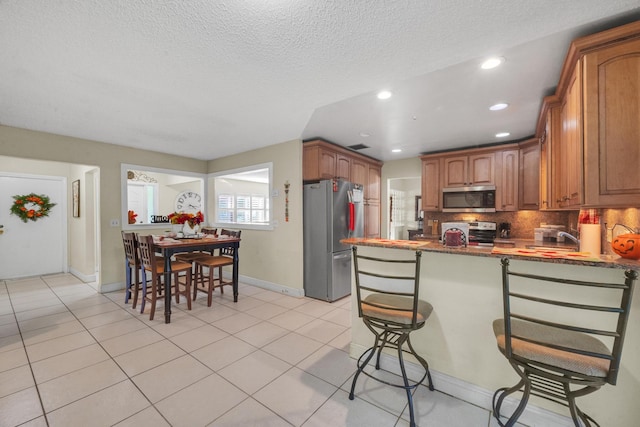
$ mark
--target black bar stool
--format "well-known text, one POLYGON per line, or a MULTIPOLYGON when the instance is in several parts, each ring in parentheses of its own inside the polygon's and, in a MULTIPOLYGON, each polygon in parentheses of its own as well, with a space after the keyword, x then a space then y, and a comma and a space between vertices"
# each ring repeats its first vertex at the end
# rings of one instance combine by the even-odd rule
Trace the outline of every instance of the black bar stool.
POLYGON ((374 345, 363 353, 358 360, 358 368, 353 379, 349 398, 353 400, 356 383, 361 373, 390 386, 403 388, 406 392, 410 414, 410 426, 415 427, 412 391, 428 377, 428 387, 432 392, 434 389, 427 361, 415 352, 410 340, 410 333, 423 327, 433 310, 431 304, 418 298, 421 255, 421 251, 415 251, 415 259, 390 259, 359 255, 355 245, 352 250, 354 264, 358 313, 367 327, 375 336, 374 345), (402 384, 388 382, 363 370, 377 352, 375 368, 379 371, 381 353, 384 347, 396 349, 402 377, 402 384), (410 381, 407 376, 403 356, 404 352, 412 354, 426 371, 418 382, 410 381))
POLYGON ((625 279, 619 283, 606 283, 545 276, 512 271, 509 266, 509 259, 503 258, 502 263, 503 299, 504 317, 493 321, 493 327, 499 350, 507 359, 521 379, 515 386, 497 389, 493 398, 493 413, 500 426, 513 426, 524 411, 530 395, 538 396, 568 407, 575 427, 600 425, 577 407, 576 398, 595 392, 605 384, 616 384, 634 284, 638 275, 636 271, 629 270, 624 273, 625 279), (500 411, 505 398, 518 390, 523 393, 520 403, 505 424, 500 420, 500 411), (571 297, 560 298, 566 284, 572 287, 571 297))

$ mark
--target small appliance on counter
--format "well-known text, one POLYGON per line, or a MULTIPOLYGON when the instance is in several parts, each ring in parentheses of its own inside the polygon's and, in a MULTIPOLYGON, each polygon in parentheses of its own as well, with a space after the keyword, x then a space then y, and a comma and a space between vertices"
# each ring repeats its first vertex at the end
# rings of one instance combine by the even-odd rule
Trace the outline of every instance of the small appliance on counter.
POLYGON ((565 231, 567 228, 563 225, 553 225, 542 223, 539 228, 534 228, 534 240, 539 241, 546 241, 562 243, 566 239, 562 236, 559 237, 558 234, 561 231, 565 231))
POLYGON ((511 236, 511 224, 507 222, 502 222, 504 223, 500 223, 499 230, 499 237, 504 239, 512 237, 511 236))
POLYGON ((441 239, 444 246, 451 247, 466 247, 468 242, 469 230, 470 225, 466 222, 443 222, 441 226, 442 230, 441 235, 441 239))

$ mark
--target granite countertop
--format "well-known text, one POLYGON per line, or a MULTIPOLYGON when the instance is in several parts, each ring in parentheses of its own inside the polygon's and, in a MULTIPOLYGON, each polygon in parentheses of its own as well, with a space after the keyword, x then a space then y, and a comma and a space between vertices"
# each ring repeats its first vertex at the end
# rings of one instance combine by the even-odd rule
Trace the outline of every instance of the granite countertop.
POLYGON ((603 255, 596 257, 584 252, 572 252, 560 250, 572 246, 568 244, 560 244, 549 242, 537 242, 531 239, 501 239, 509 241, 509 245, 504 245, 500 242, 494 247, 471 246, 459 248, 444 247, 439 241, 434 239, 424 240, 394 240, 370 238, 349 238, 340 241, 345 244, 398 249, 419 250, 427 252, 436 252, 456 255, 477 256, 499 258, 505 257, 515 259, 597 267, 640 270, 640 260, 625 259, 615 255, 603 255), (544 249, 526 248, 533 245, 543 246, 544 249))

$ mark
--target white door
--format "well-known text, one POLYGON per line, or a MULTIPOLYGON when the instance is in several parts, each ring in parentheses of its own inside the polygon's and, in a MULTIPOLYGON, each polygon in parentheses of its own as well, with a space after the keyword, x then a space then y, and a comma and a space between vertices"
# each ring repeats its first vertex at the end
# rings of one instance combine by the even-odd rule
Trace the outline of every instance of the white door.
POLYGON ((66 225, 67 209, 66 178, 31 175, 25 176, 0 172, 0 223, 3 227, 0 236, 0 279, 6 279, 56 273, 67 272, 67 229, 66 225), (17 216, 11 214, 10 210, 14 201, 13 196, 18 195, 26 195, 32 193, 48 196, 51 203, 56 203, 47 217, 25 223, 17 216))

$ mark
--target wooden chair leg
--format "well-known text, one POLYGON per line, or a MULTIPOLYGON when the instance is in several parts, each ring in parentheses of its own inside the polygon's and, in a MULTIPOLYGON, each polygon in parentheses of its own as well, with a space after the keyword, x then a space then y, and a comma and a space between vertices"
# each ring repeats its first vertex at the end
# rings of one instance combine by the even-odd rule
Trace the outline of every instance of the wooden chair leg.
POLYGON ((208 307, 211 307, 212 303, 212 295, 214 287, 214 268, 210 267, 209 268, 208 288, 207 295, 207 301, 208 307))
POLYGON ((224 286, 222 285, 223 281, 222 274, 222 266, 218 267, 218 274, 219 286, 221 294, 225 293, 224 292, 224 286))
POLYGON ((175 272, 177 273, 174 273, 174 288, 176 304, 179 304, 180 300, 179 295, 180 297, 180 290, 179 277, 179 273, 175 272))
POLYGON ((157 281, 159 281, 155 278, 155 274, 152 280, 151 304, 150 315, 150 316, 149 320, 152 321, 154 317, 156 306, 157 294, 158 288, 157 281))
POLYGON ((200 264, 196 263, 195 264, 195 276, 193 284, 193 301, 197 300, 198 282, 200 279, 200 271, 202 270, 202 266, 200 264))
POLYGON ((192 272, 190 268, 187 272, 185 287, 185 297, 187 301, 187 305, 188 311, 192 309, 190 294, 192 282, 192 272))

